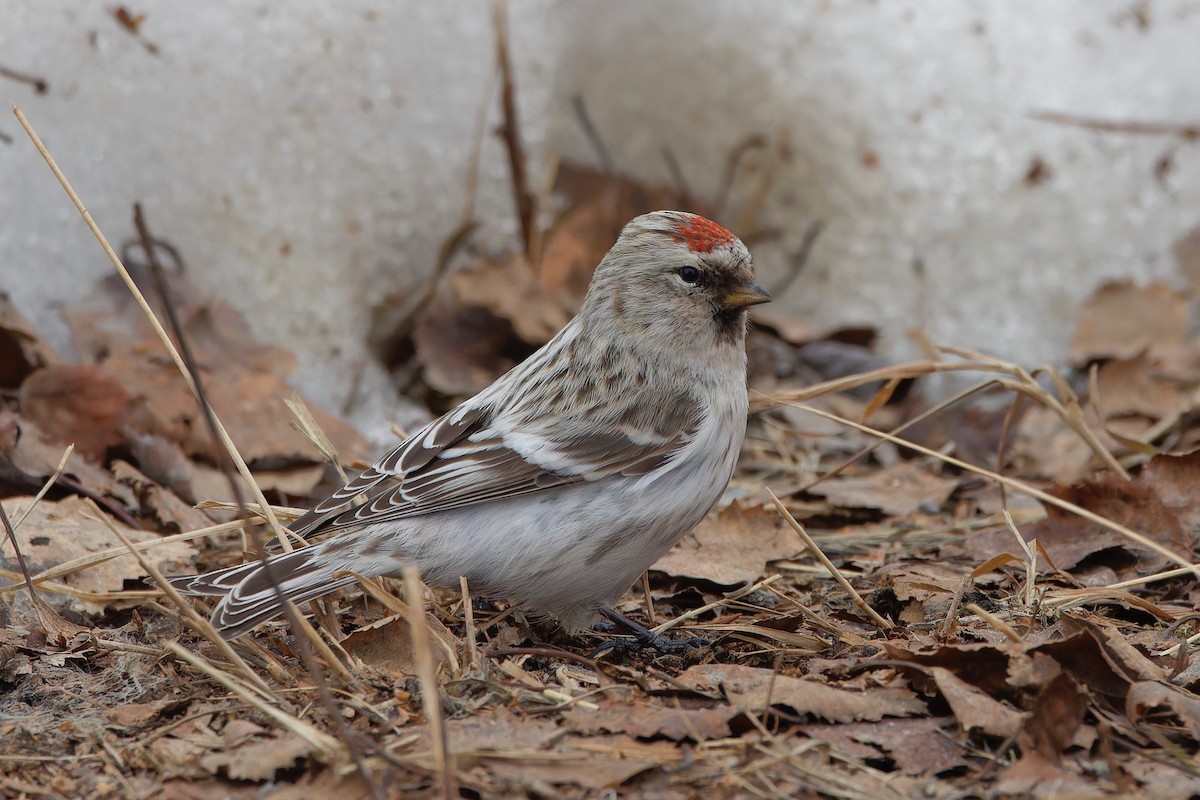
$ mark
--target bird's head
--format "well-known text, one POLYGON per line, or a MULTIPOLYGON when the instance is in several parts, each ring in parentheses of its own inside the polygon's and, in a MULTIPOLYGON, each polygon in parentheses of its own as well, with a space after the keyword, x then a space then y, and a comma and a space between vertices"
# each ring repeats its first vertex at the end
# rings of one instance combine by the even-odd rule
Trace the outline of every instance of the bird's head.
POLYGON ((748 306, 771 301, 771 295, 755 282, 750 252, 736 236, 718 224, 697 215, 675 211, 659 211, 637 217, 626 225, 615 244, 595 271, 583 312, 594 316, 604 308, 619 328, 653 347, 704 354, 718 347, 743 346, 748 306))

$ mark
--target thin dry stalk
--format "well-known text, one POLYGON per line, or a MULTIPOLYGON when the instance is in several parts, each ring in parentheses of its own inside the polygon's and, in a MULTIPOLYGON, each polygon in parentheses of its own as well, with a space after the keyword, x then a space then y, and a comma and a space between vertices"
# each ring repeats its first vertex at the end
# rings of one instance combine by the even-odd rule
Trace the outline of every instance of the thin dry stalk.
POLYGON ((432 650, 430 646, 430 633, 425 617, 423 597, 424 593, 418 568, 414 565, 407 565, 403 571, 409 623, 419 681, 421 686, 423 708, 429 729, 441 796, 446 800, 458 797, 457 778, 453 756, 450 751, 442 713, 441 700, 432 650))
POLYGON ((321 455, 337 472, 343 484, 348 483, 349 479, 342 464, 337 449, 317 422, 299 394, 293 394, 291 398, 287 398, 283 401, 296 418, 292 425, 293 429, 310 442, 321 455))
POLYGON ((342 760, 345 751, 341 741, 322 733, 310 725, 263 700, 260 696, 176 642, 170 641, 164 645, 176 658, 188 664, 277 723, 280 727, 293 733, 312 745, 326 762, 336 762, 342 760))
POLYGON ((653 627, 657 624, 648 571, 643 571, 641 578, 641 585, 649 626, 653 627))
POLYGON ((855 606, 865 613, 878 627, 884 630, 888 630, 894 627, 892 623, 881 616, 862 598, 850 583, 822 551, 800 523, 796 520, 773 491, 768 488, 766 490, 778 512, 801 538, 810 552, 817 558, 841 587, 847 592, 855 606))
MULTIPOLYGON (((176 365, 192 393, 197 393, 195 380, 174 344, 121 260, 87 210, 79 197, 21 110, 13 103, 12 111, 64 190, 134 298, 176 365)), ((271 510, 262 491, 254 480, 251 472, 234 445, 223 425, 214 415, 216 433, 221 444, 264 511, 268 522, 284 549, 288 551, 292 549, 280 523, 271 510)))
POLYGON ((828 420, 883 439, 939 460, 963 470, 1001 483, 1008 488, 1031 497, 1043 503, 1074 514, 1121 535, 1187 569, 1200 580, 1200 563, 1193 563, 1144 535, 1068 501, 1058 498, 1017 479, 1005 476, 922 446, 915 443, 817 408, 801 403, 788 403, 792 406, 828 420))
POLYGON ((460 584, 464 613, 464 660, 467 670, 473 672, 478 668, 476 638, 476 633, 474 621, 472 600, 466 576, 460 576, 460 584))
POLYGON ((54 472, 38 491, 30 504, 12 524, 13 529, 19 528, 25 519, 45 496, 49 490, 58 480, 64 471, 74 450, 74 444, 70 444, 66 448, 54 472))
POLYGON ((1021 635, 1013 628, 1008 623, 983 609, 975 603, 967 603, 963 606, 966 610, 982 619, 995 629, 1001 632, 1011 641, 1019 643, 1023 641, 1021 635))
POLYGON ((1036 592, 1037 557, 1036 550, 1036 539, 1027 543, 1018 529, 1008 509, 1004 508, 1003 513, 1007 529, 1011 532, 1019 546, 1025 555, 1025 561, 1024 604, 1026 608, 1032 608, 1034 604, 1034 596, 1036 592))
POLYGON ((505 143, 510 165, 512 194, 522 236, 522 242, 525 255, 530 257, 533 240, 536 205, 535 197, 528 188, 527 163, 519 128, 519 118, 516 105, 516 90, 508 43, 507 4, 505 0, 497 0, 493 7, 493 23, 497 62, 501 85, 501 97, 502 119, 500 133, 505 143))
POLYGON ((252 685, 268 698, 275 699, 271 689, 266 683, 216 630, 209 621, 197 613, 191 604, 187 602, 154 565, 139 551, 122 531, 101 514, 97 514, 96 518, 105 525, 128 549, 137 560, 139 564, 176 606, 184 620, 195 630, 211 642, 237 669, 252 685))

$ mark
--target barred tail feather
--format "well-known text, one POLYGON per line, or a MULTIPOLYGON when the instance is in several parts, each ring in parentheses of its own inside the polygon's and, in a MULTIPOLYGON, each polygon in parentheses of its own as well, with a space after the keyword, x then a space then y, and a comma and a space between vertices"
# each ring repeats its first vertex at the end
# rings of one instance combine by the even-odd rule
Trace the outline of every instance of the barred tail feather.
POLYGON ((334 569, 318 560, 318 548, 309 547, 289 553, 272 556, 266 561, 256 561, 196 576, 173 578, 169 581, 185 594, 203 596, 222 596, 212 614, 211 621, 224 638, 231 640, 244 634, 254 627, 283 613, 283 597, 298 604, 318 598, 355 582, 354 576, 334 577, 334 569), (266 562, 270 563, 271 576, 267 574, 266 562), (271 577, 276 580, 279 590, 272 584, 271 577))

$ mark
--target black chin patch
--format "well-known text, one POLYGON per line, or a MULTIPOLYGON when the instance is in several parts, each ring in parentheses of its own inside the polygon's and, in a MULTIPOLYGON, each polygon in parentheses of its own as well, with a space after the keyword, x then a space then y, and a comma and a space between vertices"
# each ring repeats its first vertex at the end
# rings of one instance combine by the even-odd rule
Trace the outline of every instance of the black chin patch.
POLYGON ((716 326, 718 340, 725 342, 738 342, 744 333, 746 313, 745 309, 716 308, 713 318, 716 326))

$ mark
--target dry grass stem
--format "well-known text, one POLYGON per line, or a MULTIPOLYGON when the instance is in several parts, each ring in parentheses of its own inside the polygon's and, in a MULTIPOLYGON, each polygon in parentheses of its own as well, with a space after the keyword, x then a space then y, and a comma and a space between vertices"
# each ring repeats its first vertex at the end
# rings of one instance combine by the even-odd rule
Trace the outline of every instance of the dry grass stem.
POLYGON ((50 489, 58 480, 64 471, 74 450, 74 444, 70 444, 66 448, 52 475, 44 482, 30 504, 12 524, 13 529, 16 530, 44 497, 50 489))
POLYGON ((990 625, 990 626, 1004 634, 1011 641, 1020 643, 1024 638, 1013 628, 1007 623, 974 603, 966 603, 963 607, 971 613, 979 617, 990 625))
POLYGON ((111 523, 104 515, 97 513, 94 518, 106 525, 113 534, 124 544, 137 560, 139 564, 176 606, 182 617, 192 628, 211 642, 237 669, 253 686, 269 698, 273 697, 272 690, 266 683, 216 630, 207 619, 198 614, 195 610, 164 577, 154 564, 149 561, 145 557, 119 528, 111 523))
POLYGON ((332 763, 342 760, 345 754, 344 746, 336 739, 320 732, 308 724, 266 701, 260 696, 176 642, 172 641, 165 644, 165 648, 180 660, 188 664, 272 720, 282 728, 295 734, 310 744, 317 750, 324 761, 332 763))
POLYGON ((859 594, 850 583, 817 545, 804 528, 792 515, 775 493, 768 488, 766 490, 778 512, 801 538, 808 549, 822 564, 840 586, 847 592, 855 606, 865 613, 877 626, 884 630, 888 630, 894 627, 892 623, 877 613, 859 594))
POLYGON ((457 781, 453 756, 450 751, 442 714, 441 698, 432 650, 430 646, 430 631, 425 618, 423 597, 424 593, 418 569, 415 565, 409 565, 404 568, 403 574, 408 612, 408 619, 422 696, 422 704, 429 729, 435 765, 442 797, 447 800, 458 796, 457 781))
POLYGON ((335 446, 317 422, 303 400, 297 392, 290 397, 282 400, 296 418, 291 427, 309 442, 337 472, 343 484, 350 482, 341 461, 340 456, 335 446))
POLYGON ((464 662, 466 670, 473 672, 479 667, 477 656, 476 631, 474 621, 474 610, 466 576, 460 576, 460 588, 462 596, 464 619, 464 629, 463 633, 464 645, 464 662))

